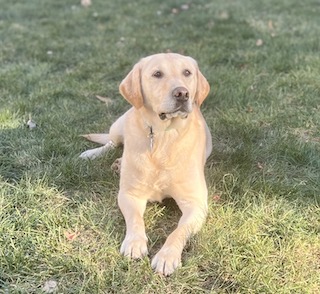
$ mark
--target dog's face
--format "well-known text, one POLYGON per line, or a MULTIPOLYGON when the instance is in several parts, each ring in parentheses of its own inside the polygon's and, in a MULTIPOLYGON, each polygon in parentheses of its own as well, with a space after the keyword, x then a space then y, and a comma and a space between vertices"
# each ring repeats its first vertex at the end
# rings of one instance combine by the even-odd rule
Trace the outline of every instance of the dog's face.
POLYGON ((132 70, 120 85, 120 92, 134 107, 139 108, 143 106, 147 109, 152 111, 158 115, 161 120, 167 120, 179 116, 185 119, 192 110, 195 103, 200 105, 209 93, 210 88, 208 83, 199 70, 196 61, 190 57, 183 56, 178 54, 168 53, 166 54, 157 54, 145 58, 135 65, 132 70))
POLYGON ((141 75, 142 95, 144 99, 144 103, 145 107, 153 110, 163 120, 178 116, 184 118, 191 112, 196 93, 197 85, 197 72, 198 70, 195 62, 190 58, 178 55, 157 55, 159 56, 148 57, 143 63, 141 70, 141 75))

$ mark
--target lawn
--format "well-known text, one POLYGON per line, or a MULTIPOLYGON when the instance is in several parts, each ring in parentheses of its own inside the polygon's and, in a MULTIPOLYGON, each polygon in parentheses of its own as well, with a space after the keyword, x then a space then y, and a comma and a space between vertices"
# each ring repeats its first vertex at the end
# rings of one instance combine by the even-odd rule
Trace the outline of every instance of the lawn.
MULTIPOLYGON (((158 1, 154 0, 116 1, 92 0, 92 5, 85 7, 77 0, 0 0, 0 293, 320 293, 320 287, 320 2, 313 0, 254 1, 240 0, 158 1), (202 109, 213 136, 213 152, 207 163, 206 174, 209 191, 209 216, 201 232, 191 239, 183 253, 183 267, 167 279, 152 272, 149 258, 131 262, 118 253, 125 231, 124 221, 117 205, 118 177, 109 167, 122 151, 113 151, 94 161, 85 161, 78 158, 81 152, 96 145, 81 139, 80 134, 106 131, 112 122, 130 106, 118 93, 118 85, 134 64, 143 56, 169 51, 190 55, 197 60, 212 89, 202 109), (96 95, 109 98, 108 104, 97 99, 96 95), (27 128, 30 117, 37 127, 27 128)), ((149 205, 145 216, 150 255, 154 255, 179 219, 180 213, 173 201, 149 205)))

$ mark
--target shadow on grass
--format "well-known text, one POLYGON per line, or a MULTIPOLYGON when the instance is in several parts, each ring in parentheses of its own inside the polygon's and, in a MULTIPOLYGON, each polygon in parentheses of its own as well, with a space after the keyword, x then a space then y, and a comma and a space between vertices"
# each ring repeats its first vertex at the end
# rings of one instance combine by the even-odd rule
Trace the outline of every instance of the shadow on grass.
POLYGON ((283 197, 289 201, 296 201, 303 202, 307 205, 319 204, 320 199, 318 193, 320 178, 318 171, 320 169, 319 150, 319 144, 316 142, 303 142, 300 137, 290 133, 287 129, 283 129, 269 126, 264 127, 259 124, 254 125, 252 122, 246 123, 225 123, 221 122, 218 133, 214 133, 213 142, 213 151, 207 163, 209 176, 207 178, 210 186, 218 186, 220 190, 225 191, 224 196, 228 195, 228 200, 238 202, 241 206, 241 200, 236 198, 245 195, 248 189, 253 190, 257 192, 261 191, 277 197, 283 197), (230 180, 224 181, 224 175, 231 175, 230 180))
MULTIPOLYGON (((25 129, 20 128, 16 129, 6 129, 0 131, 0 143, 1 141, 0 150, 0 176, 6 181, 12 183, 19 182, 29 171, 25 161, 29 161, 28 154, 26 154, 23 144, 21 140, 17 141, 13 141, 12 138, 21 138, 28 131, 26 126, 25 129)), ((29 140, 27 137, 34 141, 32 134, 27 134, 31 136, 26 136, 24 140, 29 140)))

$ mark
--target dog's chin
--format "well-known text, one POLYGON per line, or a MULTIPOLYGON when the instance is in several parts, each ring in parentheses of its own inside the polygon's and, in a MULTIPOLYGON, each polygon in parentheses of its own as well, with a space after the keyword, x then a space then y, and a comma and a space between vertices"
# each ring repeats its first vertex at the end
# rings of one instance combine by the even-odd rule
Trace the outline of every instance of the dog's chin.
POLYGON ((164 112, 159 114, 159 118, 162 120, 169 120, 174 118, 179 117, 182 119, 186 119, 188 116, 189 112, 180 110, 177 110, 179 111, 164 113, 164 112))

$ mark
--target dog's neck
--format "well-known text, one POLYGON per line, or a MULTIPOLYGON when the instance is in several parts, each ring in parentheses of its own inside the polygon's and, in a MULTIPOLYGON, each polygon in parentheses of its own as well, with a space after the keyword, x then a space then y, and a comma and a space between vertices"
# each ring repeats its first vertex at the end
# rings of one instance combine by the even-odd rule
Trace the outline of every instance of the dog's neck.
POLYGON ((152 150, 155 143, 155 139, 157 133, 158 134, 162 132, 167 132, 174 129, 176 130, 177 129, 172 126, 174 124, 171 120, 180 120, 182 119, 178 117, 176 118, 170 119, 171 124, 165 129, 159 132, 156 132, 155 134, 154 127, 152 125, 145 121, 145 125, 148 131, 147 137, 149 138, 150 142, 150 150, 152 150))
MULTIPOLYGON (((152 150, 156 141, 156 135, 174 130, 181 133, 188 128, 189 122, 189 118, 181 119, 183 118, 177 117, 163 121, 156 115, 145 109, 139 109, 140 113, 139 117, 141 118, 141 122, 143 126, 146 130, 146 135, 150 141, 150 149, 152 150)), ((194 114, 190 113, 190 117, 194 114)))

